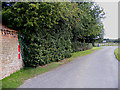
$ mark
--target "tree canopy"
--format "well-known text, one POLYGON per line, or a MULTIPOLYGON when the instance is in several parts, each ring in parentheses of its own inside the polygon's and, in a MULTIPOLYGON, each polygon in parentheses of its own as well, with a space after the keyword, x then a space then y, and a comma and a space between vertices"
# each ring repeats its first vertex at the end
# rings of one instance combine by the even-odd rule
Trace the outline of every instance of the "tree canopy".
MULTIPOLYGON (((23 53, 22 54, 24 62, 26 66, 33 66, 42 65, 48 63, 52 61, 58 61, 71 56, 71 52, 76 51, 74 46, 83 45, 79 47, 84 48, 89 45, 84 43, 93 43, 97 40, 102 40, 103 38, 104 30, 103 25, 101 21, 102 18, 104 18, 104 13, 103 9, 93 2, 17 2, 5 3, 6 2, 2 3, 3 11, 2 9, 3 24, 11 28, 19 31, 19 40, 21 44, 23 53)), ((78 49, 81 50, 86 50, 84 49, 78 49)))

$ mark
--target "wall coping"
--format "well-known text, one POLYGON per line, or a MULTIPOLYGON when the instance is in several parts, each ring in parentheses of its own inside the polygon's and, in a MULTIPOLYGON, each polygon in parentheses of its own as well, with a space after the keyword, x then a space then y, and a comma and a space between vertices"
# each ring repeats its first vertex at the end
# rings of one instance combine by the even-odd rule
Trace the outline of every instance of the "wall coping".
POLYGON ((16 32, 18 32, 18 31, 8 28, 8 27, 1 24, 0 25, 0 29, 5 30, 16 32))

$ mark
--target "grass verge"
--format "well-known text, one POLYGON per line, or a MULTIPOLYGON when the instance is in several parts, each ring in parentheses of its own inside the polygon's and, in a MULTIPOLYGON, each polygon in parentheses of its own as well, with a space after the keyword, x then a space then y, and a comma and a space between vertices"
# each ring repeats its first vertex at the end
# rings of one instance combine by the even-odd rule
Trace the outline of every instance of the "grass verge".
POLYGON ((73 60, 75 58, 80 56, 84 56, 90 54, 99 49, 102 49, 102 47, 93 47, 92 49, 84 51, 82 51, 76 52, 71 54, 73 55, 69 58, 62 60, 59 62, 55 62, 48 64, 44 66, 42 66, 35 68, 24 68, 19 71, 16 72, 12 74, 8 77, 4 78, 5 79, 0 80, 0 83, 2 80, 2 88, 16 88, 20 86, 20 85, 24 83, 24 81, 31 78, 41 74, 49 71, 59 66, 69 62, 73 60))
POLYGON ((116 48, 118 49, 115 49, 114 53, 116 58, 120 61, 120 57, 119 59, 120 53, 118 51, 120 48, 116 48))

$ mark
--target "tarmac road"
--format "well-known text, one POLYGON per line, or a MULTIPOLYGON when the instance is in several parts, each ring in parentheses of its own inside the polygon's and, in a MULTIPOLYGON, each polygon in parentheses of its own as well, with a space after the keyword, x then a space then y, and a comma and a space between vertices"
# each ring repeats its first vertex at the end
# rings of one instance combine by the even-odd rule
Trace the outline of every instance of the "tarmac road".
POLYGON ((107 47, 103 47, 103 49, 101 49, 89 55, 77 58, 73 61, 67 64, 61 66, 53 70, 46 73, 40 75, 31 79, 25 81, 25 83, 18 88, 118 88, 118 62, 114 55, 114 50, 118 47, 116 46, 105 46, 107 47))

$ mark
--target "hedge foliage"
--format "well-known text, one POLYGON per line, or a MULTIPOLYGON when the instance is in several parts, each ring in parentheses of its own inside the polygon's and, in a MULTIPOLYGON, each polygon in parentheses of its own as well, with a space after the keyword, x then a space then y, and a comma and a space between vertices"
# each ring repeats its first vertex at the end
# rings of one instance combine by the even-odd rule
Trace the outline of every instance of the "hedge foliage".
POLYGON ((73 52, 82 51, 90 49, 93 47, 92 43, 85 43, 77 42, 73 42, 72 47, 73 52))
POLYGON ((35 67, 40 65, 44 65, 50 63, 50 62, 59 61, 64 59, 70 57, 72 52, 80 51, 88 49, 89 49, 93 46, 90 43, 94 41, 94 37, 95 38, 99 36, 99 39, 102 39, 103 31, 103 26, 101 22, 100 23, 100 18, 103 18, 104 12, 103 14, 103 10, 94 3, 86 2, 81 2, 77 3, 69 2, 60 3, 56 2, 51 3, 49 2, 18 2, 14 3, 3 3, 3 24, 7 25, 9 27, 19 31, 19 41, 21 45, 22 56, 25 66, 35 67))

